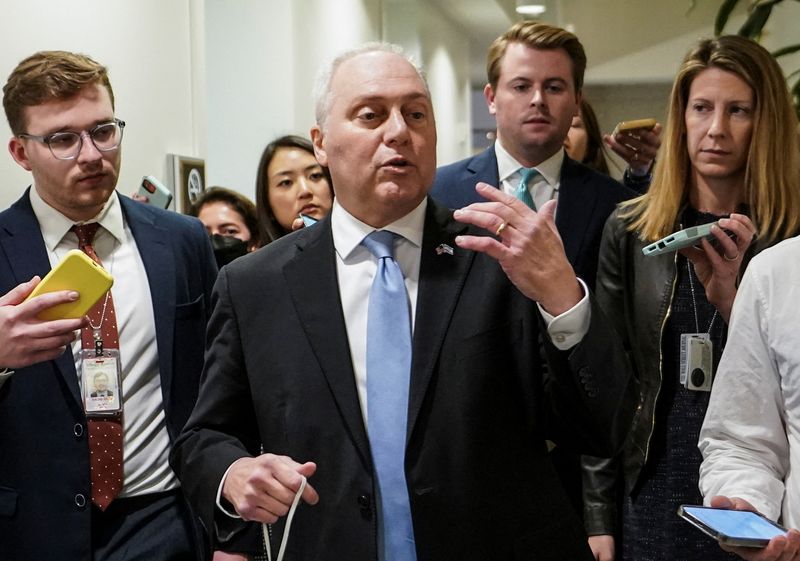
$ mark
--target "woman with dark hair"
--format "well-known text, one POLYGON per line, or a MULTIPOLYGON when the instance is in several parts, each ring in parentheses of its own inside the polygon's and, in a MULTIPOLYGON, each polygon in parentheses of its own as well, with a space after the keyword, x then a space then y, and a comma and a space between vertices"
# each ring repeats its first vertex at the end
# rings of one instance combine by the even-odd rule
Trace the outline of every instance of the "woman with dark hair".
POLYGON ((267 145, 261 157, 258 168, 256 184, 256 204, 261 242, 265 245, 302 226, 303 222, 300 215, 319 220, 330 212, 333 199, 332 183, 328 170, 316 161, 311 141, 293 134, 278 138, 267 145))
POLYGON ((586 98, 581 98, 579 115, 574 116, 569 130, 564 142, 564 147, 569 157, 597 171, 610 175, 605 149, 607 146, 623 159, 627 165, 622 180, 623 184, 640 194, 646 191, 652 178, 651 171, 660 143, 661 125, 657 124, 651 131, 639 129, 621 132, 613 136, 602 134, 595 112, 586 98))
POLYGON ((594 111, 586 99, 582 98, 580 104, 580 114, 573 117, 571 127, 564 142, 564 146, 569 157, 607 175, 609 174, 609 168, 605 156, 602 134, 594 111))
POLYGON ((211 239, 218 266, 221 267, 234 259, 260 247, 259 225, 255 206, 249 199, 237 192, 223 187, 211 187, 203 192, 191 208, 189 214, 198 218, 204 225, 211 239))

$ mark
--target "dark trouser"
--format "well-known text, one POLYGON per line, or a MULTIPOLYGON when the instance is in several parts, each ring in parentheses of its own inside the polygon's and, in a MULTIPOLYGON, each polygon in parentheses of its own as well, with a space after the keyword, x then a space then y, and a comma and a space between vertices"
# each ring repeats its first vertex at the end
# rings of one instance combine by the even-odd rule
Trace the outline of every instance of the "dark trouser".
POLYGON ((170 491, 114 500, 104 512, 92 507, 92 548, 94 561, 194 561, 200 558, 188 507, 179 489, 170 491))

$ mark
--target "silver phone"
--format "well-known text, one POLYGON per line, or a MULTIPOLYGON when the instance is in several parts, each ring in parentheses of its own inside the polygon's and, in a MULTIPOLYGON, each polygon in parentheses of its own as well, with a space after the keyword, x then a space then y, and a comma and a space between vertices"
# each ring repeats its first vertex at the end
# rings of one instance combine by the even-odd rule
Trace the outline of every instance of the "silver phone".
POLYGON ((755 512, 720 509, 693 505, 681 505, 678 510, 678 515, 685 520, 722 544, 733 546, 760 548, 765 547, 773 537, 786 535, 787 530, 779 525, 760 514, 755 512))
POLYGON ((710 239, 716 239, 711 231, 712 226, 717 225, 716 221, 711 223, 690 227, 673 233, 643 248, 642 251, 645 256, 653 256, 671 252, 690 246, 698 245, 703 238, 710 239))

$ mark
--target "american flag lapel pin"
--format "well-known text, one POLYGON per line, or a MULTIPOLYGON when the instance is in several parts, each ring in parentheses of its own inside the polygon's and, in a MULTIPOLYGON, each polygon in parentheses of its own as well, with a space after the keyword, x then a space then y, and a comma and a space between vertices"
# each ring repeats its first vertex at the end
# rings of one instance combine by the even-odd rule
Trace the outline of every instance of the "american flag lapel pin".
POLYGON ((447 254, 452 256, 453 254, 453 249, 450 245, 444 244, 439 244, 435 249, 436 254, 438 255, 447 254))

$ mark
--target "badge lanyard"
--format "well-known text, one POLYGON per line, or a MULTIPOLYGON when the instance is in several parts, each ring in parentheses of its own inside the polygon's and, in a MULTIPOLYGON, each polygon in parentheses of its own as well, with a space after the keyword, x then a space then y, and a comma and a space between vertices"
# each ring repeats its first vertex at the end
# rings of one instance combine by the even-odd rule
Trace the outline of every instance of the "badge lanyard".
MULTIPOLYGON (((94 325, 89 319, 89 326, 92 330, 92 336, 94 343, 94 349, 82 349, 79 353, 80 361, 78 370, 80 375, 84 407, 87 416, 112 416, 121 414, 123 409, 122 392, 122 380, 119 349, 108 349, 104 348, 102 337, 102 327, 106 317, 110 295, 110 291, 104 296, 99 325, 94 325)), ((112 275, 116 256, 115 251, 118 243, 115 238, 108 270, 112 275)), ((57 259, 58 254, 54 251, 57 259)))
POLYGON ((687 271, 690 289, 696 331, 692 333, 682 333, 680 343, 680 383, 689 390, 698 391, 710 391, 713 377, 713 343, 710 337, 718 312, 715 308, 706 332, 700 332, 699 318, 693 276, 693 267, 687 258, 687 271))

